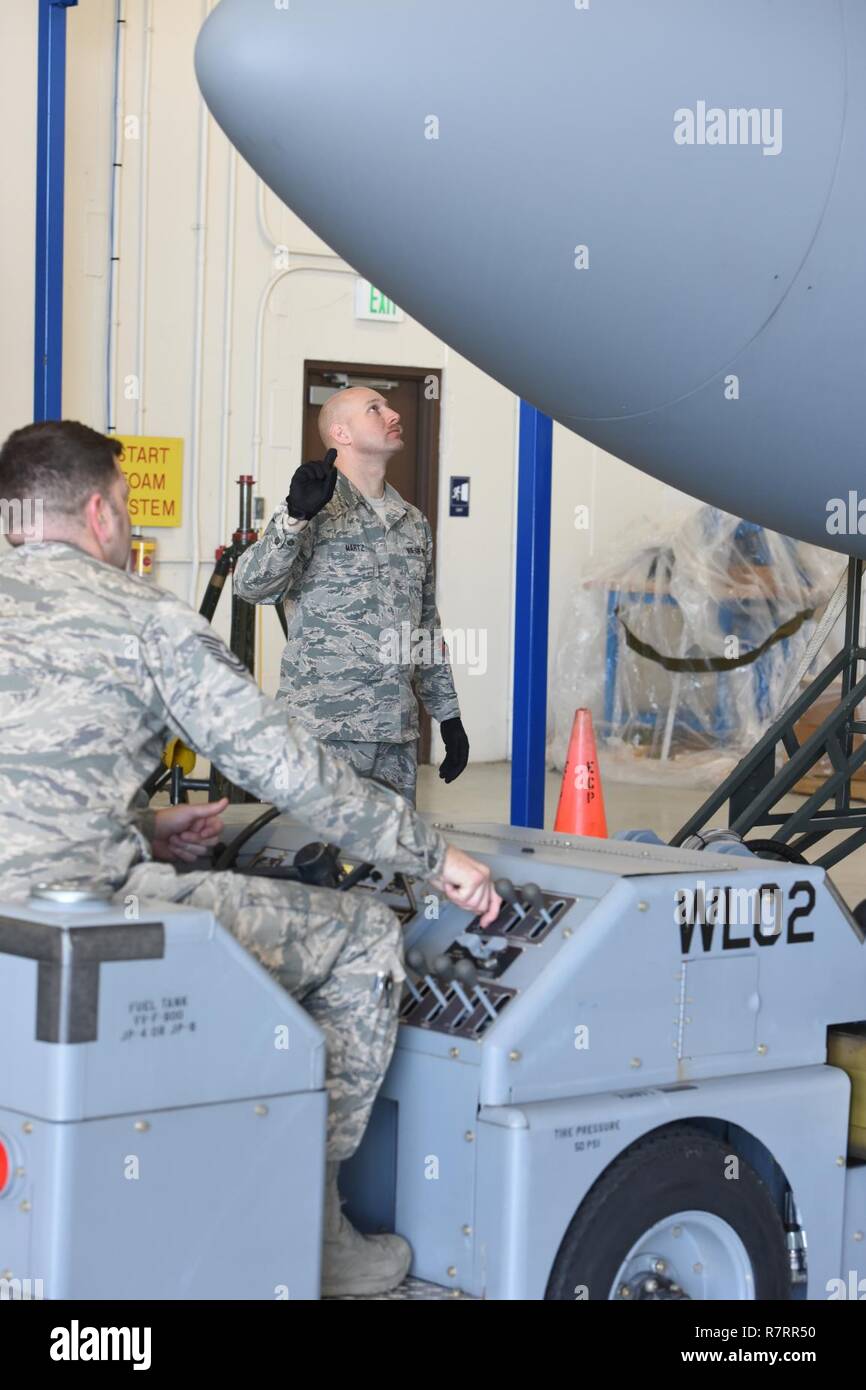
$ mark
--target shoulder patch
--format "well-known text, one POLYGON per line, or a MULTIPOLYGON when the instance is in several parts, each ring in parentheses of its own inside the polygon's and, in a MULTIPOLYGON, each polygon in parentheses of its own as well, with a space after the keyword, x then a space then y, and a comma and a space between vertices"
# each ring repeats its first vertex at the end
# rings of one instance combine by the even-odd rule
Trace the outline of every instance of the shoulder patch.
POLYGON ((244 664, 215 634, 206 632, 196 633, 196 640, 216 659, 240 674, 250 677, 250 672, 244 664))

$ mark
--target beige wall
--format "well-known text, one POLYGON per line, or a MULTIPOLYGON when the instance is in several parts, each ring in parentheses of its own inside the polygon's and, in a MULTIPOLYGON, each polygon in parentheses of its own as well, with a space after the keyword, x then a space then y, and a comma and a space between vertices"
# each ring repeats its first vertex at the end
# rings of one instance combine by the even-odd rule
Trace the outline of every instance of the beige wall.
POLYGON ((0 438, 31 417, 33 401, 34 310, 34 251, 36 150, 37 8, 36 1, 0 0, 2 35, 0 46, 0 129, 4 134, 0 147, 0 331, 0 438))
MULTIPOLYGON (((158 582, 197 604, 212 564, 214 549, 235 527, 238 473, 253 471, 269 510, 281 501, 299 457, 304 358, 404 364, 441 369, 443 376, 438 563, 439 605, 445 627, 485 630, 487 672, 455 671, 474 758, 489 760, 507 756, 511 699, 516 410, 515 398, 411 320, 397 325, 355 321, 351 270, 268 192, 260 215, 260 183, 203 111, 192 67, 193 43, 208 5, 201 0, 124 0, 122 114, 139 120, 138 136, 121 140, 115 397, 107 420, 106 401, 114 32, 114 0, 84 0, 68 14, 68 66, 64 413, 105 429, 184 437, 187 461, 183 528, 148 532, 159 540, 158 582), (448 518, 447 487, 451 473, 473 479, 469 519, 448 518), (127 399, 130 378, 140 378, 140 400, 127 399), (256 362, 260 362, 261 409, 257 411, 256 362)), ((683 501, 681 497, 557 427, 555 434, 550 642, 556 642, 562 605, 591 562, 683 501), (574 530, 574 506, 591 505, 591 530, 574 530)), ((35 3, 4 0, 4 24, 14 40, 0 48, 0 100, 17 143, 3 154, 16 215, 3 223, 4 265, 15 265, 10 312, 0 316, 8 372, 0 383, 3 432, 30 415, 32 362, 33 171, 35 166, 35 3)), ((261 680, 267 691, 276 688, 281 636, 274 614, 260 611, 261 680)), ((216 624, 226 634, 228 603, 216 624)))

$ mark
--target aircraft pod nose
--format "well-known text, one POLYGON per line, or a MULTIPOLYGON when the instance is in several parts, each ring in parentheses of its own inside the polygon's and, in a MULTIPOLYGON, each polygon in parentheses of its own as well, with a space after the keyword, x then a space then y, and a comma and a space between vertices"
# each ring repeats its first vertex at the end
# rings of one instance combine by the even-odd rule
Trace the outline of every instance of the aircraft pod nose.
POLYGON ((866 526, 834 530, 832 502, 859 488, 866 500, 866 178, 866 5, 847 0, 488 0, 287 0, 221 0, 200 34, 195 63, 204 98, 228 137, 272 189, 335 250, 419 321, 502 383, 593 443, 697 497, 778 530, 850 553, 866 555, 866 526))

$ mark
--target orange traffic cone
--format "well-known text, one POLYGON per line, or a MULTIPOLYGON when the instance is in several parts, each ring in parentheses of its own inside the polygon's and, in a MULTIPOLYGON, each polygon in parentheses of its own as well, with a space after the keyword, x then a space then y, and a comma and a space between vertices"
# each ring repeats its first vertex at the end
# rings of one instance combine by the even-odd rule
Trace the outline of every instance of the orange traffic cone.
POLYGON ((607 829, 600 773, 590 710, 582 707, 576 711, 571 734, 554 829, 558 832, 607 838, 607 829))

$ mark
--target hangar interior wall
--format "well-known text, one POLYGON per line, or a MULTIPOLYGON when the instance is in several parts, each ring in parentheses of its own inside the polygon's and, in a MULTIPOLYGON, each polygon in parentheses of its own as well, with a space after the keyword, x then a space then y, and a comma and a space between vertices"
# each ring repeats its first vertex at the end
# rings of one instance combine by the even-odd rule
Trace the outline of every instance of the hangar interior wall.
MULTIPOLYGON (((180 436, 185 440, 184 524, 178 530, 142 528, 158 541, 157 581, 197 605, 218 546, 236 523, 237 475, 253 471, 269 512, 284 495, 299 457, 304 358, 428 366, 443 371, 438 546, 439 604, 444 626, 486 633, 486 671, 456 668, 457 683, 475 761, 507 758, 510 740, 517 408, 508 392, 413 321, 386 325, 355 320, 351 269, 266 190, 203 110, 191 62, 196 35, 213 0, 121 0, 119 160, 113 348, 108 353, 116 0, 82 0, 68 12, 64 415, 125 434, 180 436), (470 518, 449 519, 446 488, 451 474, 471 476, 470 518), (109 358, 114 387, 110 403, 106 387, 109 358)), ((37 5, 4 2, 3 25, 9 40, 0 49, 0 105, 9 139, 4 141, 3 293, 0 425, 3 435, 32 416, 33 258, 37 5)), ((557 426, 555 432, 550 630, 552 658, 564 602, 589 560, 629 542, 640 544, 653 527, 694 503, 557 426), (576 507, 589 507, 588 526, 576 526, 576 507)), ((281 637, 275 617, 265 610, 259 617, 260 678, 266 691, 276 689, 281 637)), ((387 150, 371 151, 367 196, 390 198, 387 150)), ((227 602, 215 624, 227 636, 227 602)))
POLYGON ((0 305, 0 428, 4 437, 10 429, 32 418, 34 365, 35 223, 38 14, 36 4, 14 4, 4 0, 2 11, 3 41, 0 45, 0 124, 4 133, 0 154, 2 189, 0 193, 0 305))

